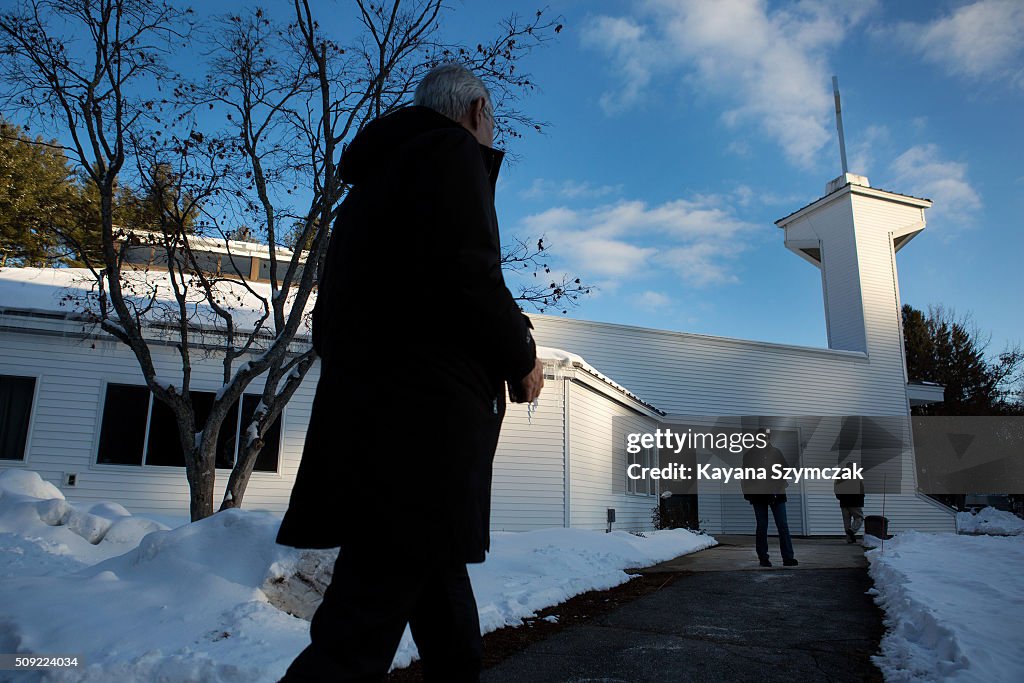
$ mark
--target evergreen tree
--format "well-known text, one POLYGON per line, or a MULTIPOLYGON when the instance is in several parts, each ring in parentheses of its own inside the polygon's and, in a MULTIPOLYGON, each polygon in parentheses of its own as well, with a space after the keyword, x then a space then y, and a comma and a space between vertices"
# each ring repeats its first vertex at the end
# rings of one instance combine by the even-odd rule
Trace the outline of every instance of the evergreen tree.
POLYGON ((1020 386, 1024 379, 1024 352, 1017 346, 1009 348, 990 361, 985 356, 987 341, 983 341, 968 319, 956 319, 952 313, 940 307, 930 309, 927 316, 907 304, 902 309, 904 338, 908 377, 912 381, 933 382, 945 386, 945 401, 940 404, 915 407, 912 413, 922 415, 1024 415, 1024 404, 1020 400, 1020 386))
POLYGON ((55 142, 29 137, 20 128, 0 119, 0 266, 40 266, 61 264, 76 260, 64 235, 78 232, 76 210, 80 209, 83 201, 82 189, 60 146, 55 142))

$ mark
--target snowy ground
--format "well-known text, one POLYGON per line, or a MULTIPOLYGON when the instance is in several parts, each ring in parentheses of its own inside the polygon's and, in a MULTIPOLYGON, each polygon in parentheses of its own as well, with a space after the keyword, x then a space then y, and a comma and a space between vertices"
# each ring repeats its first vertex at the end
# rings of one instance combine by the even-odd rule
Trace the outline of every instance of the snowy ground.
MULTIPOLYGON (((83 657, 85 670, 47 674, 46 681, 197 681, 252 683, 278 680, 294 656, 308 643, 308 622, 289 613, 307 614, 316 603, 303 589, 322 580, 334 557, 329 553, 296 551, 273 543, 280 519, 268 513, 233 510, 173 530, 153 520, 134 517, 117 504, 78 506, 66 502, 60 491, 31 472, 12 469, 0 472, 0 653, 73 654, 83 657)), ((522 620, 587 590, 609 588, 630 580, 624 569, 646 566, 716 544, 713 538, 680 531, 648 532, 646 539, 623 532, 603 533, 569 529, 494 534, 488 562, 470 568, 484 633, 522 620)), ((394 663, 404 667, 415 657, 415 649, 407 632, 394 663)), ((0 680, 35 680, 39 676, 0 671, 0 680)))
POLYGON ((1005 536, 1024 535, 1024 520, 1009 512, 990 507, 986 507, 976 513, 967 511, 956 513, 956 524, 958 533, 975 535, 979 534, 1005 536))
POLYGON ((920 533, 910 531, 899 535, 867 553, 876 601, 884 610, 887 632, 881 643, 881 655, 874 659, 888 681, 930 680, 957 681, 1024 681, 1024 629, 1021 621, 1024 609, 1024 536, 997 536, 920 533))

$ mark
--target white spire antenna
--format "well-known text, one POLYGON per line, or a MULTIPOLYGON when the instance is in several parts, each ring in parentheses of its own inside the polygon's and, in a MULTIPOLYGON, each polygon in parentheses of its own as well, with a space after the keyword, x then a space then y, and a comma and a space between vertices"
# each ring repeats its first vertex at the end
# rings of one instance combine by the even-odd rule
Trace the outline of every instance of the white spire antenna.
POLYGON ((844 175, 848 173, 848 168, 845 144, 844 132, 842 118, 839 89, 837 76, 833 75, 832 80, 834 93, 835 109, 842 167, 842 172, 844 175))

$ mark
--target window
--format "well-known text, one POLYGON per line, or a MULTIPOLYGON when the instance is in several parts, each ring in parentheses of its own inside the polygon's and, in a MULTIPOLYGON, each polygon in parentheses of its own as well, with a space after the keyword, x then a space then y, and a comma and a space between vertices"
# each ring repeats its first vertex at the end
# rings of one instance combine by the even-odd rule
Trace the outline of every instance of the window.
POLYGON ((141 465, 145 442, 149 407, 149 390, 145 387, 117 384, 107 384, 97 462, 103 464, 141 465))
POLYGON ((196 269, 208 275, 219 275, 221 271, 221 265, 220 254, 212 252, 203 252, 193 250, 193 256, 195 263, 196 269))
MULTIPOLYGON (((184 467, 184 454, 179 441, 176 419, 172 408, 153 398, 147 387, 121 384, 107 384, 97 460, 100 464, 169 466, 184 467)), ((260 400, 259 395, 244 395, 241 406, 236 401, 229 409, 218 436, 216 462, 217 469, 229 469, 233 467, 238 453, 240 410, 243 424, 248 424, 260 400)), ((276 472, 279 458, 280 422, 280 416, 271 425, 264 437, 264 445, 255 462, 254 471, 276 472)), ((211 392, 192 391, 191 396, 197 424, 205 423, 216 396, 211 392)))
POLYGON ((132 265, 136 265, 147 266, 153 260, 153 247, 148 245, 134 245, 127 248, 125 262, 132 265))
MULTIPOLYGON (((648 476, 638 479, 634 479, 628 476, 627 468, 626 484, 626 492, 631 494, 657 496, 657 481, 648 476)), ((645 448, 641 452, 633 454, 627 453, 627 467, 635 464, 642 468, 654 468, 659 466, 657 448, 645 448)))
POLYGON ((9 460, 24 460, 36 379, 30 377, 0 375, 0 459, 9 460))

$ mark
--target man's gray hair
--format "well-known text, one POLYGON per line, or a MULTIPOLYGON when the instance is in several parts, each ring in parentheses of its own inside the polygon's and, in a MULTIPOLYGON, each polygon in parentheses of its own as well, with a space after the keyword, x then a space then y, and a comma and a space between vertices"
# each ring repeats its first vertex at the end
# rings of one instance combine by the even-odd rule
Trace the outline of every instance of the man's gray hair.
POLYGON ((468 111, 472 102, 481 97, 485 98, 485 111, 493 120, 493 112, 490 95, 484 83, 468 69, 456 63, 446 63, 435 68, 426 75, 417 87, 414 94, 414 104, 427 107, 457 121, 468 111))

